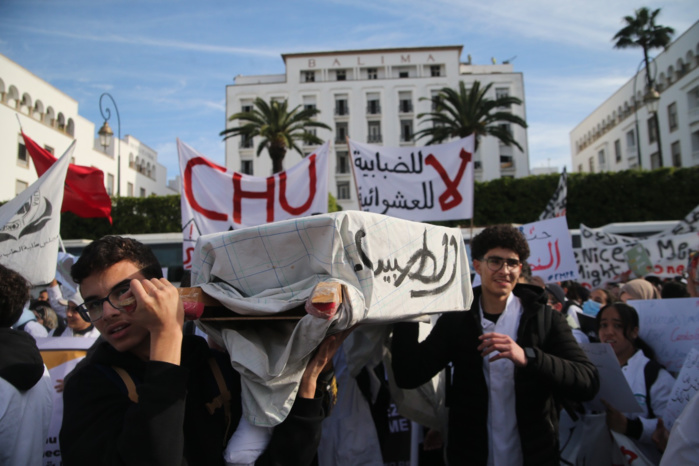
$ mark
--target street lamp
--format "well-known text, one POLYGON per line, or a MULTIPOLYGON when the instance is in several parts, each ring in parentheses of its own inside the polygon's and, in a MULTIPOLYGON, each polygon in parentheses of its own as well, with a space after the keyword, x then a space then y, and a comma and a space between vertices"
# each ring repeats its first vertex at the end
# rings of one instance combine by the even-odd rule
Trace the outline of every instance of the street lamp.
MULTIPOLYGON (((658 150, 659 162, 661 168, 663 165, 663 161, 659 121, 658 111, 660 98, 660 94, 655 87, 654 78, 650 78, 650 74, 648 71, 646 81, 646 92, 643 97, 643 102, 649 114, 653 116, 658 150)), ((645 62, 644 58, 637 68, 637 72, 634 78, 634 109, 636 133, 638 165, 642 168, 641 162, 640 141, 640 137, 637 112, 639 104, 636 100, 636 82, 642 66, 645 62)), ((655 64, 654 58, 651 58, 650 63, 655 64)), ((655 70, 657 73, 657 64, 655 70)))
POLYGON ((106 149, 111 143, 112 138, 114 134, 108 123, 111 116, 111 112, 109 107, 103 108, 102 101, 105 96, 109 97, 115 110, 117 118, 118 139, 117 142, 118 149, 117 150, 117 197, 120 197, 120 189, 121 185, 120 178, 121 165, 120 148, 121 135, 120 134, 120 117, 117 105, 114 99, 110 94, 105 92, 100 96, 99 103, 99 107, 101 115, 104 119, 104 123, 98 132, 100 144, 106 149))

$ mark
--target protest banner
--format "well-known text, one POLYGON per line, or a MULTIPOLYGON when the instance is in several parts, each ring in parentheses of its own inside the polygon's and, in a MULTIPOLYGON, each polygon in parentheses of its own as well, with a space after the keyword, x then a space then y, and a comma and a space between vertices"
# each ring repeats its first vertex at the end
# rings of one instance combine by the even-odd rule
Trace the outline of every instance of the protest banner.
POLYGON ((583 285, 589 288, 597 287, 611 281, 618 281, 630 271, 625 252, 636 244, 640 244, 645 250, 652 264, 652 270, 648 273, 661 277, 674 277, 683 273, 687 264, 690 250, 699 248, 699 232, 693 232, 682 235, 654 238, 639 241, 633 244, 627 243, 617 243, 613 246, 596 246, 574 250, 575 258, 578 264, 580 281, 583 285))
POLYGON ((670 372, 676 373, 680 370, 687 356, 693 348, 699 348, 699 298, 675 298, 673 299, 641 300, 631 300, 627 303, 635 308, 639 316, 639 336, 652 347, 659 362, 665 366, 670 372))
POLYGON ((699 390, 699 344, 691 349, 684 362, 673 387, 663 417, 666 427, 670 429, 689 401, 699 390))
POLYGON ((696 207, 673 227, 655 236, 663 237, 682 234, 699 231, 699 205, 696 207))
POLYGON ((350 149, 360 208, 364 211, 383 214, 414 221, 458 220, 473 218, 473 167, 474 137, 470 136, 466 138, 444 144, 421 147, 388 147, 364 144, 349 139, 350 149))
POLYGON ((97 338, 65 337, 36 338, 36 342, 43 360, 49 371, 52 387, 54 387, 53 400, 53 409, 47 437, 44 448, 44 456, 43 466, 58 466, 62 464, 59 437, 63 416, 63 396, 62 391, 54 390, 57 385, 62 385, 64 379, 86 355, 87 351, 95 342, 97 338))
POLYGON ((567 194, 567 173, 566 168, 564 165, 557 188, 539 218, 539 220, 543 220, 557 217, 566 216, 567 194))
POLYGON ((593 400, 585 403, 587 410, 604 412, 605 408, 601 401, 603 399, 620 411, 626 413, 643 412, 622 372, 621 367, 612 347, 607 343, 580 343, 581 347, 585 352, 589 359, 597 368, 599 373, 600 389, 593 400))
POLYGON ((234 367, 241 375, 244 414, 250 423, 256 425, 275 425, 286 417, 293 401, 294 391, 310 355, 328 332, 337 332, 361 323, 389 323, 427 314, 469 309, 473 300, 467 254, 459 230, 356 211, 346 211, 278 222, 271 224, 200 237, 196 247, 192 271, 192 284, 237 313, 251 315, 278 313, 303 305, 318 282, 337 281, 342 284, 344 297, 341 310, 330 321, 307 315, 296 322, 272 322, 265 324, 266 333, 253 328, 223 328, 216 323, 200 322, 214 340, 226 345, 234 367))
POLYGON ((621 246, 631 246, 637 244, 642 238, 619 235, 606 232, 601 229, 596 229, 590 228, 580 223, 580 235, 582 248, 621 246))
POLYGON ((197 239, 201 235, 260 225, 276 221, 328 212, 328 155, 329 143, 325 143, 316 151, 288 170, 266 177, 259 177, 228 171, 223 167, 215 164, 189 146, 177 139, 182 184, 181 208, 182 216, 183 248, 183 261, 185 270, 191 268, 192 252, 197 239))
POLYGON ((66 174, 75 146, 74 140, 62 157, 31 185, 0 208, 0 263, 17 272, 34 285, 49 283, 55 276, 59 243, 60 221, 60 207, 63 201, 66 174))
POLYGON ((530 256, 527 260, 531 267, 532 275, 539 276, 547 283, 565 280, 572 280, 578 278, 578 267, 576 263, 572 245, 572 240, 567 225, 566 217, 562 216, 527 224, 518 227, 529 243, 530 256))

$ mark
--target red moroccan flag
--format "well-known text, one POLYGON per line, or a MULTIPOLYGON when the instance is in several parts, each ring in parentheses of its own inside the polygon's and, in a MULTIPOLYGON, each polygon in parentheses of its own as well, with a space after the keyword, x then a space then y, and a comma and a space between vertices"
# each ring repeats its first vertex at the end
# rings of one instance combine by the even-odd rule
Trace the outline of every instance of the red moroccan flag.
MULTIPOLYGON (((66 178, 63 202, 61 212, 71 212, 82 218, 92 218, 107 217, 112 224, 111 211, 111 200, 105 189, 103 172, 96 168, 70 164, 66 178)), ((42 175, 57 159, 49 152, 38 145, 22 132, 27 150, 34 163, 38 176, 42 175)))

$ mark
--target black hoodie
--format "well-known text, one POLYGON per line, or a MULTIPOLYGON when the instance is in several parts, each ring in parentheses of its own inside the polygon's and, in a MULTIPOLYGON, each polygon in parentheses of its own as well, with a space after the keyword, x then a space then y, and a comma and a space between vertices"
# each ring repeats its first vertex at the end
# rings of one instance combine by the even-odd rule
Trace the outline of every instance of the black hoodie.
POLYGON ((24 331, 19 331, 8 328, 0 328, 0 377, 8 382, 21 391, 25 391, 35 386, 42 377, 44 372, 44 364, 40 353, 32 336, 24 331))

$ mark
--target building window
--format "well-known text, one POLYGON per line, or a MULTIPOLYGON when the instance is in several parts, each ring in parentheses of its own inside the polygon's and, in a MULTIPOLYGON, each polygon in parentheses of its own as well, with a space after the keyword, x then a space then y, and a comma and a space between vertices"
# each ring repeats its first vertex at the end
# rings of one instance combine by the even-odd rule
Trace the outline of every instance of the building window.
POLYGON ((380 121, 369 121, 368 124, 368 143, 377 143, 382 142, 381 130, 380 121))
POLYGON ((400 120, 401 134, 401 142, 411 142, 413 137, 413 120, 400 120))
POLYGON ((657 141, 656 121, 656 117, 657 116, 653 115, 647 121, 649 143, 653 143, 657 141))
POLYGON ((377 115, 381 113, 380 98, 378 93, 371 93, 367 95, 367 114, 372 115, 377 115))
POLYGON ((503 169, 512 168, 514 165, 514 160, 513 156, 507 155, 500 155, 500 168, 503 169))
POLYGON ((667 107, 668 115, 668 120, 670 132, 677 130, 678 126, 678 121, 677 106, 675 102, 674 102, 667 107))
MULTIPOLYGON (((502 123, 498 125, 501 130, 512 136, 512 131, 511 124, 509 123, 502 123)), ((500 140, 500 144, 503 145, 507 145, 509 146, 511 144, 506 144, 501 141, 500 140)))
POLYGON ((246 113, 252 112, 253 110, 253 106, 252 102, 248 101, 245 101, 241 103, 241 112, 246 113))
POLYGON ((337 184, 337 199, 340 200, 349 200, 351 199, 350 194, 350 186, 349 182, 340 182, 338 183, 337 184))
POLYGON ((144 188, 140 188, 140 197, 144 198, 145 196, 146 198, 146 189, 144 188))
POLYGON ((28 187, 28 183, 20 180, 16 180, 15 187, 15 195, 18 195, 28 187))
POLYGON ((399 113, 412 113, 413 111, 412 96, 412 92, 399 92, 399 113))
POLYGON ((240 148, 253 148, 253 138, 251 135, 243 134, 241 137, 240 144, 240 148))
POLYGON ((336 151, 336 172, 340 174, 346 174, 350 172, 349 156, 347 151, 336 151))
POLYGON ((653 152, 650 157, 651 165, 651 169, 661 168, 660 167, 660 160, 659 153, 657 152, 653 152))
POLYGON ((335 115, 342 116, 349 115, 349 111, 348 100, 346 96, 343 96, 335 99, 335 115))
POLYGON ((432 91, 431 92, 431 111, 435 113, 438 109, 440 102, 440 94, 438 90, 434 90, 432 91))
POLYGON ((315 82, 315 71, 304 71, 303 74, 304 78, 304 82, 315 82))
POLYGON ((18 165, 24 167, 28 167, 28 156, 26 148, 24 144, 20 143, 18 143, 17 164, 18 165))
MULTIPOLYGON (((497 88, 495 89, 496 99, 505 98, 509 96, 509 89, 507 88, 497 88)), ((504 106, 502 107, 504 108, 509 108, 512 106, 509 104, 504 106)))
POLYGON ((699 85, 688 92, 687 96, 688 102, 688 107, 690 115, 693 115, 699 112, 699 85))
POLYGON ((107 173, 107 184, 106 186, 107 194, 111 196, 114 194, 114 176, 115 175, 107 173))
POLYGON ((583 172, 583 166, 584 165, 580 164, 578 166, 578 172, 581 173, 583 172))
POLYGON ((431 65, 430 68, 431 77, 441 77, 441 66, 439 65, 431 65))
POLYGON ((627 155, 629 156, 636 155, 637 151, 636 146, 636 142, 635 131, 631 130, 626 133, 626 139, 627 155))
POLYGON ((622 158, 621 149, 621 143, 619 139, 618 139, 614 141, 615 162, 617 163, 621 162, 622 158))
POLYGON ((127 197, 133 197, 134 195, 134 187, 133 183, 129 182, 127 184, 127 197))
POLYGON ((590 173, 594 173, 594 159, 593 157, 589 157, 588 162, 589 167, 589 171, 590 173))
POLYGON ((477 170, 482 169, 482 165, 481 161, 474 161, 474 169, 477 170))
POLYGON ((55 154, 54 148, 50 146, 46 145, 44 145, 44 149, 48 152, 53 155, 55 154))
POLYGON ((368 68, 367 71, 367 75, 368 79, 373 80, 378 79, 378 72, 377 68, 368 68))
POLYGON ((253 175, 253 160, 241 160, 241 167, 240 172, 243 174, 249 175, 253 175))
POLYGON ((682 166, 680 146, 680 143, 681 142, 677 141, 671 144, 671 151, 673 167, 674 167, 678 168, 682 166))
POLYGON ((339 81, 345 81, 347 78, 347 71, 345 70, 337 70, 336 73, 336 80, 339 81))
POLYGON ((398 77, 401 78, 409 78, 409 71, 399 71, 398 73, 398 77))
POLYGON ((598 151, 598 165, 600 168, 600 170, 605 170, 606 166, 606 161, 605 152, 603 148, 602 150, 598 151))
POLYGON ((348 122, 338 122, 336 124, 336 128, 335 135, 336 133, 335 142, 337 144, 347 144, 346 138, 348 137, 348 122))

